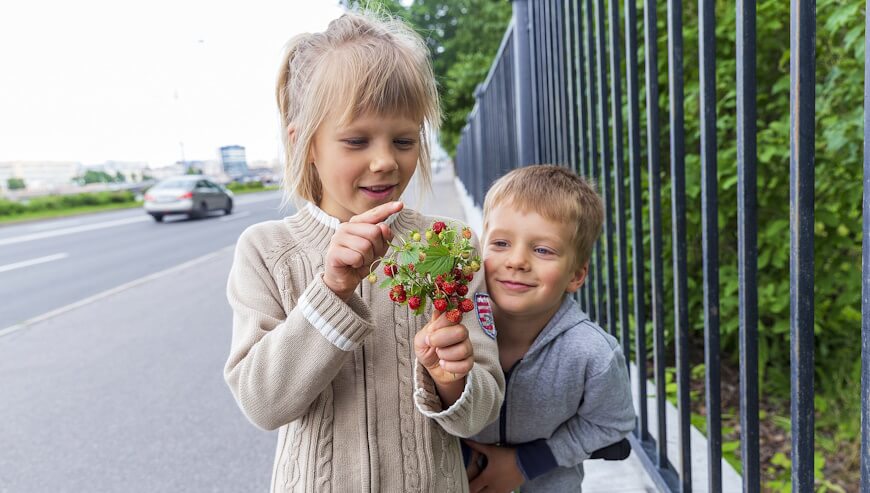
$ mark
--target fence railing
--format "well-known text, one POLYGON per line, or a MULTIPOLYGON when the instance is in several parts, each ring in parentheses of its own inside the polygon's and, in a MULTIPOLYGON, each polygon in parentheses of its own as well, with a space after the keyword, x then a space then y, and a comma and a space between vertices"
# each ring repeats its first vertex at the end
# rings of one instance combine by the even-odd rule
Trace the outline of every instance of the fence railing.
MULTIPOLYGON (((635 0, 625 0, 622 15, 617 0, 591 0, 513 0, 513 18, 485 82, 476 91, 477 100, 456 150, 457 173, 479 206, 491 182, 512 168, 539 162, 564 164, 598 182, 606 205, 604 235, 594 251, 587 282, 578 297, 585 311, 620 339, 627 358, 630 354, 630 332, 634 330, 635 386, 642 401, 647 395, 646 292, 650 290, 656 438, 650 432, 647 405, 642 402, 631 444, 659 488, 670 491, 692 491, 691 454, 706 453, 708 491, 722 491, 722 439, 719 348, 719 274, 716 140, 715 21, 713 0, 698 0, 701 188, 705 394, 707 450, 691 450, 686 245, 686 208, 683 76, 682 8, 680 0, 667 1, 668 100, 673 280, 674 336, 678 418, 678 462, 668 456, 666 406, 664 298, 658 84, 638 85, 638 23, 635 0), (643 222, 640 93, 645 95, 648 222, 643 222), (646 253, 651 261, 648 282, 643 267, 646 253), (648 228, 649 253, 644 251, 643 229, 648 228)), ((790 130, 791 250, 791 377, 792 489, 801 492, 812 491, 814 482, 813 287, 815 40, 815 1, 791 0, 790 130)), ((736 0, 736 100, 739 309, 740 439, 743 491, 760 492, 758 374, 758 319, 756 183, 756 13, 754 0, 736 0)), ((861 492, 870 493, 870 250, 870 158, 865 151, 863 232, 861 492)), ((644 81, 658 81, 657 12, 655 0, 643 0, 644 81)), ((865 146, 870 139, 870 64, 865 60, 865 146)), ((865 56, 870 57, 870 44, 865 39, 865 56)))

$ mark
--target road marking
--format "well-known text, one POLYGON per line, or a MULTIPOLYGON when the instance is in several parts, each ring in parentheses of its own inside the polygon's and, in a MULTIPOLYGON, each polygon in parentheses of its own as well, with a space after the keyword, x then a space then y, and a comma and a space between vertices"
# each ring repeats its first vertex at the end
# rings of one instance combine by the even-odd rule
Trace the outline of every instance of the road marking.
POLYGON ((19 236, 4 239, 0 239, 0 245, 5 245, 18 243, 71 234, 88 231, 108 228, 146 221, 152 221, 151 217, 144 215, 135 217, 85 225, 65 228, 19 236))
POLYGON ((223 222, 233 221, 234 220, 243 218, 248 216, 251 215, 251 212, 241 212, 243 213, 239 213, 232 215, 223 217, 219 219, 218 220, 218 221, 223 222))
POLYGON ((0 273, 9 271, 34 265, 36 265, 62 259, 68 257, 68 253, 60 253, 57 254, 41 257, 19 262, 0 266, 0 273))
POLYGON ((0 338, 26 328, 33 325, 116 294, 140 285, 185 269, 198 264, 208 261, 234 249, 235 245, 229 245, 211 253, 196 258, 186 262, 152 274, 104 291, 76 302, 67 305, 8 327, 0 329, 0 338))

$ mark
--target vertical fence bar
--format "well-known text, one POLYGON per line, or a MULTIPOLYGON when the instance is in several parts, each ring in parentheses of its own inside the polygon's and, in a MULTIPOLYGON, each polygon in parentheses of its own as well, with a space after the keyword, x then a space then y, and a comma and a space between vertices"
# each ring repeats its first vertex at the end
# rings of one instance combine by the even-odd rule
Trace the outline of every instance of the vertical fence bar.
POLYGON ((557 34, 556 38, 558 45, 557 55, 559 76, 556 82, 560 103, 558 112, 559 120, 558 130, 559 150, 559 162, 566 164, 575 165, 570 156, 569 123, 569 111, 572 107, 568 99, 568 89, 569 85, 567 64, 567 34, 564 21, 565 17, 565 0, 555 0, 555 17, 554 21, 557 34))
POLYGON ((607 61, 606 45, 605 16, 603 0, 596 0, 595 6, 597 45, 597 73, 599 92, 599 135, 601 150, 600 177, 599 181, 603 194, 605 216, 604 221, 604 241, 599 241, 599 253, 602 249, 603 262, 599 264, 599 279, 603 281, 606 272, 606 322, 605 328, 612 334, 616 334, 615 317, 615 302, 616 302, 613 246, 612 201, 610 163, 611 155, 608 136, 609 126, 607 81, 606 65, 607 61))
MULTIPOLYGON (((623 130, 621 84, 621 69, 619 35, 619 5, 618 0, 608 0, 609 16, 609 40, 611 87, 612 137, 615 169, 614 188, 616 215, 616 225, 618 245, 618 288, 620 337, 624 356, 630 358, 629 314, 628 301, 627 244, 625 209, 625 189, 624 182, 625 178, 623 148, 623 130)), ((616 322, 614 318, 613 326, 616 333, 616 322)))
POLYGON ((567 127, 567 150, 569 166, 575 173, 582 174, 580 170, 579 144, 577 140, 577 110, 578 104, 574 83, 576 79, 575 67, 576 59, 576 49, 575 39, 576 33, 573 27, 574 1, 567 0, 562 18, 564 22, 565 42, 565 72, 563 81, 567 102, 567 111, 566 115, 567 127))
POLYGON ((652 296, 652 312, 654 336, 654 354, 657 424, 657 464, 662 470, 668 467, 667 449, 667 436, 665 399, 666 393, 665 378, 663 310, 663 288, 661 224, 661 184, 658 141, 659 132, 658 123, 658 93, 656 3, 654 0, 644 0, 645 56, 647 127, 647 149, 649 192, 652 296))
POLYGON ((708 491, 717 492, 722 490, 721 451, 721 426, 719 300, 718 212, 716 139, 716 88, 715 65, 715 13, 713 0, 698 0, 699 24, 699 65, 701 144, 702 249, 703 262, 705 341, 705 391, 707 415, 707 437, 708 491))
POLYGON ((758 416, 758 353, 757 272, 757 199, 756 194, 757 182, 756 117, 756 0, 737 0, 737 41, 736 46, 737 68, 737 100, 738 230, 739 321, 741 457, 743 490, 748 493, 758 493, 760 489, 759 431, 758 416))
MULTIPOLYGON (((594 31, 592 15, 592 0, 586 0, 585 5, 586 35, 587 40, 586 44, 587 102, 588 119, 589 125, 588 129, 589 157, 587 173, 587 177, 594 179, 596 174, 595 172, 598 155, 597 143, 595 135, 596 124, 595 107, 596 84, 594 78, 595 57, 594 50, 594 31)), ((589 286, 589 315, 592 320, 598 320, 600 310, 598 309, 601 295, 598 282, 600 261, 598 261, 600 241, 595 247, 587 277, 587 282, 589 286)))
POLYGON ((866 1, 865 7, 865 76, 864 99, 864 158, 863 181, 863 228, 862 251, 862 359, 861 382, 861 439, 860 443, 861 457, 861 479, 860 492, 865 493, 870 493, 870 153, 868 153, 868 143, 870 143, 870 37, 866 37, 870 30, 870 17, 866 13, 870 11, 870 0, 866 1))
MULTIPOLYGON (((575 72, 577 77, 576 84, 572 84, 572 88, 577 96, 576 99, 579 103, 579 124, 576 130, 580 146, 580 172, 584 177, 588 176, 590 159, 587 135, 588 124, 587 119, 587 99, 584 92, 588 90, 585 73, 585 45, 583 37, 584 33, 580 0, 569 0, 573 8, 572 20, 576 34, 575 40, 576 56, 575 72)), ((590 313, 591 307, 590 297, 591 290, 588 277, 581 289, 580 295, 582 308, 586 313, 590 313)))
POLYGON ((626 64, 627 80, 626 85, 628 104, 628 138, 630 181, 632 228, 633 300, 634 309, 636 360, 639 409, 637 436, 643 442, 649 439, 646 396, 647 373, 646 369, 645 292, 642 212, 640 127, 637 46, 637 12, 635 0, 625 0, 625 26, 626 64))
POLYGON ((531 87, 532 103, 531 107, 533 120, 532 128, 534 137, 533 144, 532 160, 529 164, 541 161, 541 155, 542 141, 541 132, 542 122, 540 108, 542 104, 541 85, 540 81, 541 77, 539 63, 540 56, 539 47, 540 26, 538 25, 539 17, 533 1, 528 2, 527 11, 530 29, 529 33, 530 59, 530 63, 527 69, 531 74, 531 87))
POLYGON ((814 395, 813 380, 814 354, 813 350, 814 316, 813 270, 814 196, 815 8, 815 0, 791 0, 790 121, 790 183, 791 239, 790 273, 791 285, 791 407, 792 429, 792 487, 794 492, 811 492, 813 487, 814 434, 814 395))
POLYGON ((535 159, 534 154, 533 103, 532 78, 530 46, 530 28, 528 0, 513 0, 514 28, 514 40, 513 44, 515 61, 514 66, 516 117, 517 146, 519 162, 514 164, 525 165, 532 164, 535 159))
POLYGON ((676 368, 679 427, 680 478, 683 492, 691 492, 691 454, 690 431, 691 410, 689 400, 689 362, 687 278, 686 213, 685 182, 684 112, 683 67, 682 0, 668 0, 667 5, 669 103, 672 216, 672 246, 675 324, 676 368))

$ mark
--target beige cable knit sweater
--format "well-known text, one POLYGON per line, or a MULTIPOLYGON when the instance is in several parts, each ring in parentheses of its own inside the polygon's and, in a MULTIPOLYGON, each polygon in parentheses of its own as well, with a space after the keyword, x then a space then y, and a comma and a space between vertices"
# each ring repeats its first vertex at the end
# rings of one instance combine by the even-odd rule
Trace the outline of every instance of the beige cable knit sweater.
MULTIPOLYGON (((339 221, 310 203, 294 216, 250 226, 239 239, 226 293, 234 313, 231 351, 225 369, 225 378, 241 409, 254 424, 265 429, 280 428, 272 479, 272 492, 359 492, 468 491, 457 437, 473 435, 497 418, 505 389, 496 344, 480 327, 475 311, 464 314, 462 323, 468 328, 475 352, 475 363, 460 399, 445 411, 427 371, 414 361, 413 337, 431 315, 415 317, 407 307, 389 302, 387 291, 365 281, 345 304, 322 281, 324 255, 339 221)), ((425 230, 435 219, 407 209, 391 217, 391 227, 396 235, 404 235, 412 229, 425 230)), ((469 284, 469 294, 485 290, 482 272, 469 284)))

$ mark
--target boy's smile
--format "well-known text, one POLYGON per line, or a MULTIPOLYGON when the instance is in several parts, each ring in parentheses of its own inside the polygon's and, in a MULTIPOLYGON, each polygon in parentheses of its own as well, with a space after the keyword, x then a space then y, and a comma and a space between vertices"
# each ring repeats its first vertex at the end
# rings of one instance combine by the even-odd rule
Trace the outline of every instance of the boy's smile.
POLYGON ((489 291, 499 311, 507 315, 540 324, 540 329, 558 309, 566 292, 574 292, 582 285, 586 272, 585 267, 573 267, 575 254, 571 245, 573 226, 552 221, 535 212, 521 212, 509 204, 493 207, 487 219, 484 253, 485 274, 489 291))
POLYGON ((420 123, 402 116, 364 114, 342 127, 334 114, 323 121, 312 140, 311 160, 316 167, 322 186, 322 197, 318 206, 327 213, 343 221, 379 205, 400 199, 416 168, 420 153, 420 123))

